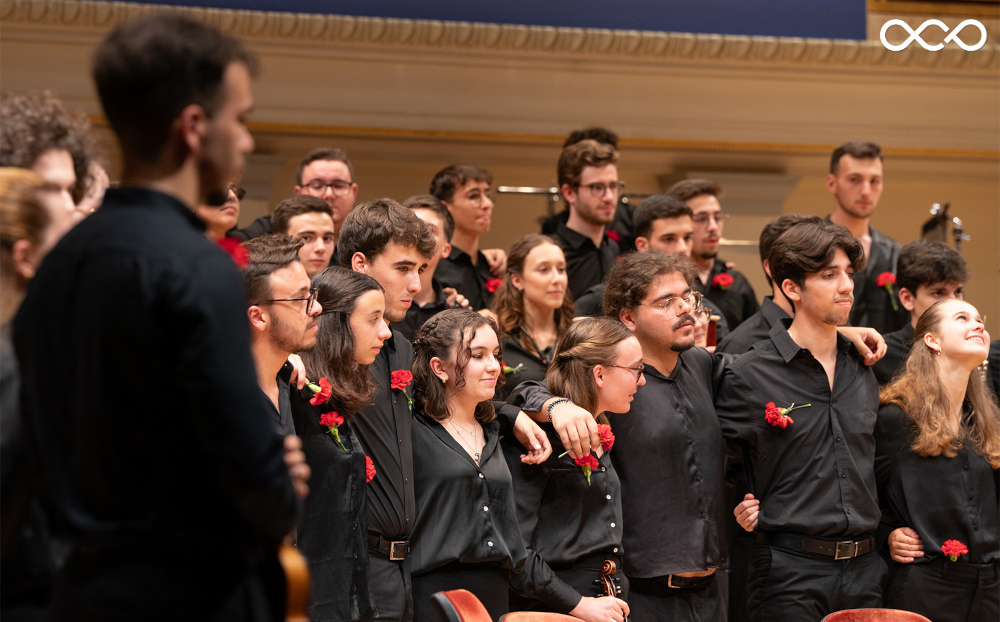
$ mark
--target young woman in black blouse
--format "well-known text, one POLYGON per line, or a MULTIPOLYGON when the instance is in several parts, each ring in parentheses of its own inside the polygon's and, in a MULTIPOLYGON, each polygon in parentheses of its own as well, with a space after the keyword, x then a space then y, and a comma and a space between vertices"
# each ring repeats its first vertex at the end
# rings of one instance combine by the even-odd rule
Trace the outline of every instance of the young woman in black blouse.
POLYGON ((508 251, 507 272, 494 298, 493 308, 501 332, 504 337, 504 362, 509 369, 506 386, 497 391, 498 399, 505 398, 508 392, 522 382, 530 380, 542 381, 552 358, 556 342, 572 322, 574 315, 573 304, 569 293, 565 259, 562 249, 550 238, 540 234, 528 234, 515 242, 508 251))
POLYGON ((298 531, 298 546, 309 563, 311 588, 310 619, 317 622, 343 622, 371 618, 377 610, 368 593, 368 562, 366 486, 368 475, 366 455, 351 429, 352 417, 370 401, 373 385, 368 368, 391 333, 383 317, 385 302, 382 288, 374 278, 338 267, 330 267, 313 276, 312 282, 323 310, 318 319, 317 343, 311 351, 301 353, 308 377, 317 383, 321 377, 328 381, 331 393, 329 399, 316 405, 312 390, 292 391, 291 402, 294 424, 313 474, 298 531), (336 427, 336 438, 329 427, 331 412, 344 420, 336 427))
POLYGON ((502 381, 500 359, 502 351, 494 322, 468 309, 449 309, 434 316, 421 327, 414 342, 413 384, 416 415, 412 431, 416 516, 411 537, 410 564, 415 622, 437 622, 438 617, 429 600, 433 592, 462 588, 470 590, 485 605, 494 621, 508 611, 508 582, 524 563, 525 551, 517 522, 510 473, 498 444, 499 430, 492 401, 497 383, 502 381))
POLYGON ((997 576, 1000 559, 1000 411, 978 367, 988 355, 989 336, 975 307, 961 300, 946 300, 931 306, 916 323, 913 345, 903 374, 882 391, 876 431, 876 471, 884 523, 896 528, 889 536, 892 564, 885 599, 885 606, 917 612, 937 622, 1000 620, 1000 581, 997 576))
MULTIPOLYGON (((614 438, 602 434, 602 448, 588 458, 595 459, 588 477, 570 455, 558 457, 555 453, 541 465, 522 464, 517 446, 504 439, 502 443, 513 481, 522 536, 528 548, 525 566, 512 582, 511 609, 546 611, 569 614, 589 622, 622 621, 629 612, 627 603, 628 585, 623 569, 621 484, 610 459, 614 438), (607 560, 616 563, 616 572, 611 578, 618 591, 615 597, 604 596, 600 571, 607 560)), ((620 322, 604 318, 584 318, 574 323, 560 339, 554 361, 546 375, 547 388, 553 395, 571 399, 577 405, 593 413, 599 424, 609 424, 604 412, 627 413, 638 386, 645 384, 642 368, 642 350, 635 336, 620 322)), ((542 424, 554 446, 562 445, 551 424, 542 424)))

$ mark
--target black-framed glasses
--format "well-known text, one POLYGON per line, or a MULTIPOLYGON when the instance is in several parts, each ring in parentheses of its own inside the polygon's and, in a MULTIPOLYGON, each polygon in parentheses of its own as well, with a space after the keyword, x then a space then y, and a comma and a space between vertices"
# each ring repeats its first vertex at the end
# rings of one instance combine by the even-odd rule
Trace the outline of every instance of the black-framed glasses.
POLYGON ((650 306, 657 307, 667 312, 678 308, 677 301, 682 301, 688 304, 692 307, 692 312, 696 312, 702 309, 703 296, 700 292, 692 291, 686 296, 675 296, 669 297, 654 303, 644 303, 650 306))
POLYGON ((718 225, 729 218, 729 214, 721 212, 711 214, 707 212, 703 212, 693 216, 692 221, 694 224, 703 225, 707 224, 711 218, 718 225))
POLYGON ((644 363, 640 362, 637 367, 625 366, 621 365, 611 364, 605 365, 608 367, 614 367, 628 370, 636 372, 636 382, 638 382, 644 370, 644 363))
POLYGON ((228 189, 234 193, 238 201, 242 201, 246 194, 246 190, 240 186, 234 185, 230 185, 228 189))
POLYGON ((587 188, 594 198, 602 198, 610 189, 612 196, 618 196, 624 193, 625 185, 625 181, 617 181, 606 184, 602 183, 595 183, 583 185, 577 184, 576 189, 587 188))
POLYGON ((292 302, 307 301, 306 310, 307 315, 313 304, 317 300, 318 292, 318 288, 313 288, 309 290, 309 296, 307 297, 276 299, 269 299, 258 302, 257 305, 273 302, 292 302))
POLYGON ((315 179, 303 185, 318 194, 324 193, 327 187, 331 188, 334 195, 339 196, 346 196, 349 192, 353 185, 353 182, 337 179, 328 182, 320 179, 315 179))

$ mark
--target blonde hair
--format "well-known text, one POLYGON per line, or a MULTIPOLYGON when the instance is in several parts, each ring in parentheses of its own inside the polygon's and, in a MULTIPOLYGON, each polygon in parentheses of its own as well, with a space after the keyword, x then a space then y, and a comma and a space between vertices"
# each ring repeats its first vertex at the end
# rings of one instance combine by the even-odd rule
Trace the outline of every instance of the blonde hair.
POLYGON ((914 341, 903 372, 881 391, 880 403, 898 405, 917 428, 911 448, 922 457, 936 456, 954 457, 967 441, 996 469, 1000 468, 1000 409, 992 392, 986 385, 985 375, 976 370, 971 373, 964 397, 972 406, 970 425, 961 427, 956 435, 947 424, 947 415, 953 408, 941 386, 934 354, 924 341, 924 335, 937 333, 944 317, 942 306, 951 301, 945 300, 934 304, 919 318, 914 333, 914 341))
POLYGON ((20 240, 27 240, 35 249, 39 246, 51 221, 51 217, 39 198, 40 193, 46 191, 54 191, 55 187, 48 183, 31 170, 4 166, 0 171, 0 241, 3 251, 0 255, 0 267, 5 275, 14 275, 14 269, 12 251, 13 245, 20 240))

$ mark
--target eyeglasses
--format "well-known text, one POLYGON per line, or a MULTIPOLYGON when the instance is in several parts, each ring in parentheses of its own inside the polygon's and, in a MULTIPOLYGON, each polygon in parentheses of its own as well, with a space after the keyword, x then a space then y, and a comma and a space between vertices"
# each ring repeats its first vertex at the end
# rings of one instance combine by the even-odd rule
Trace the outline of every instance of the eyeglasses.
POLYGON ((702 305, 703 295, 699 292, 692 291, 686 296, 674 296, 666 298, 658 302, 652 303, 644 303, 650 306, 657 307, 666 312, 668 312, 675 308, 676 301, 682 301, 692 307, 692 313, 702 310, 702 305))
POLYGON ((624 181, 618 181, 616 182, 610 182, 609 184, 599 183, 595 183, 583 185, 577 184, 576 188, 588 188, 593 198, 602 198, 608 190, 614 197, 624 193, 625 183, 624 181))
POLYGON ((353 185, 353 182, 338 179, 328 182, 319 179, 315 179, 303 185, 318 194, 324 193, 327 187, 331 188, 334 195, 339 196, 346 196, 350 191, 353 185))
POLYGON ((309 290, 309 295, 308 297, 273 299, 264 300, 258 303, 258 305, 273 302, 292 302, 307 301, 306 310, 307 314, 317 299, 318 291, 317 287, 309 290))
POLYGON ((494 198, 491 193, 487 192, 488 193, 482 194, 477 193, 471 196, 466 197, 467 201, 475 208, 480 208, 486 198, 492 203, 494 198))
POLYGON ((246 190, 239 186, 234 185, 230 185, 228 189, 234 193, 238 201, 242 201, 246 194, 246 190))
POLYGON ((727 214, 720 212, 713 214, 706 212, 702 212, 692 217, 692 223, 700 225, 704 225, 708 223, 710 219, 714 220, 716 224, 720 224, 725 220, 729 218, 729 214, 727 214))
POLYGON ((637 367, 633 367, 620 365, 610 364, 606 365, 606 367, 614 367, 629 370, 636 372, 636 382, 638 382, 644 370, 644 365, 641 361, 637 367))

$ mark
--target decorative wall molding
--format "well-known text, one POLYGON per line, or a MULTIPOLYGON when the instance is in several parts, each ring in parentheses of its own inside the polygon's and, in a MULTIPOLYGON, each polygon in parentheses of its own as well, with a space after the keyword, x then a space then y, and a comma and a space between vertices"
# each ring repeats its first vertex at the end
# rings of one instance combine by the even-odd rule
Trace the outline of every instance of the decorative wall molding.
POLYGON ((522 53, 564 57, 597 57, 608 59, 690 62, 840 67, 949 72, 960 70, 966 74, 995 73, 1000 67, 1000 45, 990 44, 973 53, 954 48, 932 53, 914 45, 900 52, 890 52, 877 41, 865 41, 671 33, 417 20, 157 6, 120 2, 49 0, 0 0, 0 19, 7 25, 84 28, 104 31, 137 16, 164 10, 177 10, 249 41, 439 49, 447 52, 522 53))

